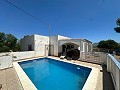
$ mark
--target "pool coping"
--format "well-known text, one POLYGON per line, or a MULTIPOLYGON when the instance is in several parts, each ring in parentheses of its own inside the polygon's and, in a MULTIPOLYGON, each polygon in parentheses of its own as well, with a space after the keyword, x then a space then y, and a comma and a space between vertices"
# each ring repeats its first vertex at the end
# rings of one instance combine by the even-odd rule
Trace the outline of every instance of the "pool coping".
MULTIPOLYGON (((99 69, 91 66, 83 65, 78 63, 72 62, 67 60, 67 61, 63 59, 63 60, 56 57, 46 57, 49 58, 57 60, 64 62, 73 64, 78 65, 85 67, 91 68, 92 69, 82 89, 83 90, 96 90, 97 81, 98 79, 99 69)), ((34 59, 32 60, 40 58, 46 58, 44 57, 36 57, 38 58, 27 59, 20 61, 13 62, 13 65, 16 71, 22 85, 24 89, 25 90, 38 90, 29 78, 23 70, 18 63, 19 62, 21 62, 30 60, 34 59)))
POLYGON ((91 66, 88 66, 81 64, 69 61, 70 60, 65 61, 64 59, 60 59, 55 57, 56 58, 51 57, 47 57, 49 58, 61 61, 68 63, 69 63, 82 66, 84 67, 91 68, 92 69, 83 87, 82 90, 96 90, 97 83, 99 71, 99 69, 91 66))
POLYGON ((13 62, 13 65, 15 69, 19 79, 24 90, 37 90, 37 88, 35 86, 26 74, 22 69, 18 63, 17 62, 13 62))
POLYGON ((34 58, 30 58, 22 60, 18 60, 13 62, 13 68, 15 69, 21 84, 24 90, 38 90, 34 84, 32 82, 27 75, 23 70, 18 63, 19 62, 21 62, 30 60, 34 59, 32 60, 40 58, 46 58, 44 57, 36 57, 34 58))

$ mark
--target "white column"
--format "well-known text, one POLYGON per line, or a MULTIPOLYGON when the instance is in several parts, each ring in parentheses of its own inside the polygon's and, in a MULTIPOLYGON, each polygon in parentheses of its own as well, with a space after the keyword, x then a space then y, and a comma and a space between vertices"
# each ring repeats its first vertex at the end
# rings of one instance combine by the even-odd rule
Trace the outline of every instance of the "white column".
POLYGON ((83 53, 82 55, 83 49, 83 41, 80 41, 79 48, 80 54, 79 59, 83 59, 83 53))
POLYGON ((81 43, 80 41, 78 49, 80 54, 79 55, 79 60, 81 60, 81 43))

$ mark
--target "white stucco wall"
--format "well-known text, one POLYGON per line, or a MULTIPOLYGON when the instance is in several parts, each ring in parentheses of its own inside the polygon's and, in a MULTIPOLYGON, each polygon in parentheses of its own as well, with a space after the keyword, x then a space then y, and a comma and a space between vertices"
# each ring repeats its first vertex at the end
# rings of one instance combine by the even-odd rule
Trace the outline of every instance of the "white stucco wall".
POLYGON ((32 51, 35 51, 35 55, 38 56, 48 56, 49 44, 49 37, 35 34, 30 36, 25 36, 22 40, 21 38, 20 44, 21 42, 21 50, 24 51, 28 51, 28 45, 32 45, 32 51))
POLYGON ((32 45, 32 52, 34 49, 34 35, 28 36, 30 35, 26 36, 23 36, 25 37, 20 40, 21 48, 22 51, 28 51, 28 45, 32 45))
POLYGON ((60 40, 59 42, 59 46, 60 46, 66 43, 73 43, 77 45, 80 45, 80 40, 60 40))
POLYGON ((22 52, 12 52, 13 56, 14 57, 15 55, 16 58, 13 58, 14 61, 17 60, 29 58, 38 57, 35 55, 35 51, 24 51, 22 52))
POLYGON ((58 44, 59 42, 57 41, 62 40, 71 39, 68 37, 63 36, 59 35, 55 35, 57 36, 51 36, 49 37, 50 41, 50 45, 53 45, 54 49, 53 50, 54 56, 58 56, 58 50, 59 52, 58 47, 59 45, 58 44))
POLYGON ((21 46, 24 51, 28 50, 28 45, 32 45, 33 50, 35 51, 35 55, 40 56, 48 56, 48 51, 50 55, 58 56, 58 53, 61 52, 62 47, 60 46, 66 43, 73 43, 81 47, 80 48, 81 50, 80 51, 82 52, 81 56, 82 54, 84 58, 87 54, 89 52, 93 49, 91 49, 91 44, 88 40, 84 39, 72 39, 68 37, 60 36, 62 35, 51 36, 49 37, 35 34, 33 35, 24 37, 21 41, 22 46, 21 46), (50 44, 50 48, 49 50, 49 46, 50 44))
POLYGON ((38 56, 48 56, 49 46, 49 37, 40 35, 34 35, 34 39, 35 43, 34 41, 35 45, 34 43, 35 47, 35 54, 38 56))
POLYGON ((71 39, 71 38, 59 35, 58 36, 58 40, 62 40, 71 39))
POLYGON ((54 49, 53 50, 53 54, 54 56, 58 56, 58 36, 51 36, 49 37, 50 41, 50 45, 53 45, 54 49))
POLYGON ((4 69, 7 68, 12 67, 13 60, 14 61, 19 60, 24 59, 22 60, 29 58, 38 57, 35 55, 35 51, 25 51, 21 52, 12 52, 0 53, 0 69, 4 69))
POLYGON ((88 43, 88 52, 92 52, 92 43, 88 43))
POLYGON ((10 56, 4 56, 0 57, 0 69, 4 69, 10 67, 12 67, 12 57, 10 56))

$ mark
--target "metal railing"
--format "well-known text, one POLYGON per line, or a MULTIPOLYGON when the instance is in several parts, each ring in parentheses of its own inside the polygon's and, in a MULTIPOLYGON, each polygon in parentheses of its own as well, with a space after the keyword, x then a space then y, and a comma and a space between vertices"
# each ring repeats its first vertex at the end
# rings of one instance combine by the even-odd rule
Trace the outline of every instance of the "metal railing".
POLYGON ((105 64, 106 66, 107 62, 107 54, 102 52, 93 52, 91 53, 83 54, 85 57, 86 58, 81 61, 84 61, 92 63, 101 64, 105 64))
POLYGON ((116 90, 120 90, 120 62, 116 59, 115 58, 113 55, 101 52, 95 52, 91 53, 85 56, 87 57, 84 59, 84 61, 92 63, 103 64, 107 65, 107 71, 110 72, 112 79, 115 89, 116 90))
POLYGON ((115 57, 110 54, 108 54, 107 57, 107 71, 111 73, 112 79, 114 84, 115 90, 120 90, 120 62, 119 62, 114 58, 115 57))

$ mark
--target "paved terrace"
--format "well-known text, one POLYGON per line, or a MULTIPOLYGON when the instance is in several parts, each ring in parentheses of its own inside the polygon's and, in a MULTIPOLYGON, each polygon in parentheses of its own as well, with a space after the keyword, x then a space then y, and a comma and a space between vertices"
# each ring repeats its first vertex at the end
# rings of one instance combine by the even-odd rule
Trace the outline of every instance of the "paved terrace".
MULTIPOLYGON (((89 66, 97 68, 100 70, 98 78, 97 87, 96 85, 96 90, 115 90, 112 80, 112 78, 109 72, 107 72, 107 67, 105 66, 103 66, 103 69, 99 64, 95 64, 95 63, 99 63, 98 59, 100 58, 98 57, 90 57, 86 59, 81 61, 75 60, 69 60, 75 63, 79 63, 80 64, 89 66)), ((64 60, 66 60, 65 58, 64 60)))
MULTIPOLYGON (((9 69, 0 70, 0 84, 2 84, 2 89, 0 89, 1 90, 23 90, 23 89, 16 74, 16 72, 14 68, 7 68, 9 69)), ((106 67, 104 65, 103 70, 100 65, 96 64, 89 63, 81 61, 75 60, 71 60, 71 62, 77 63, 90 66, 98 68, 100 70, 98 78, 97 87, 96 85, 96 90, 114 90, 114 88, 111 76, 109 75, 111 74, 106 71, 106 67)), ((56 57, 51 57, 54 58, 58 58, 56 57)), ((64 60, 66 60, 65 58, 64 60)))
POLYGON ((14 68, 7 68, 9 69, 0 70, 0 84, 2 84, 2 88, 0 90, 23 90, 23 89, 16 74, 16 72, 14 68))

